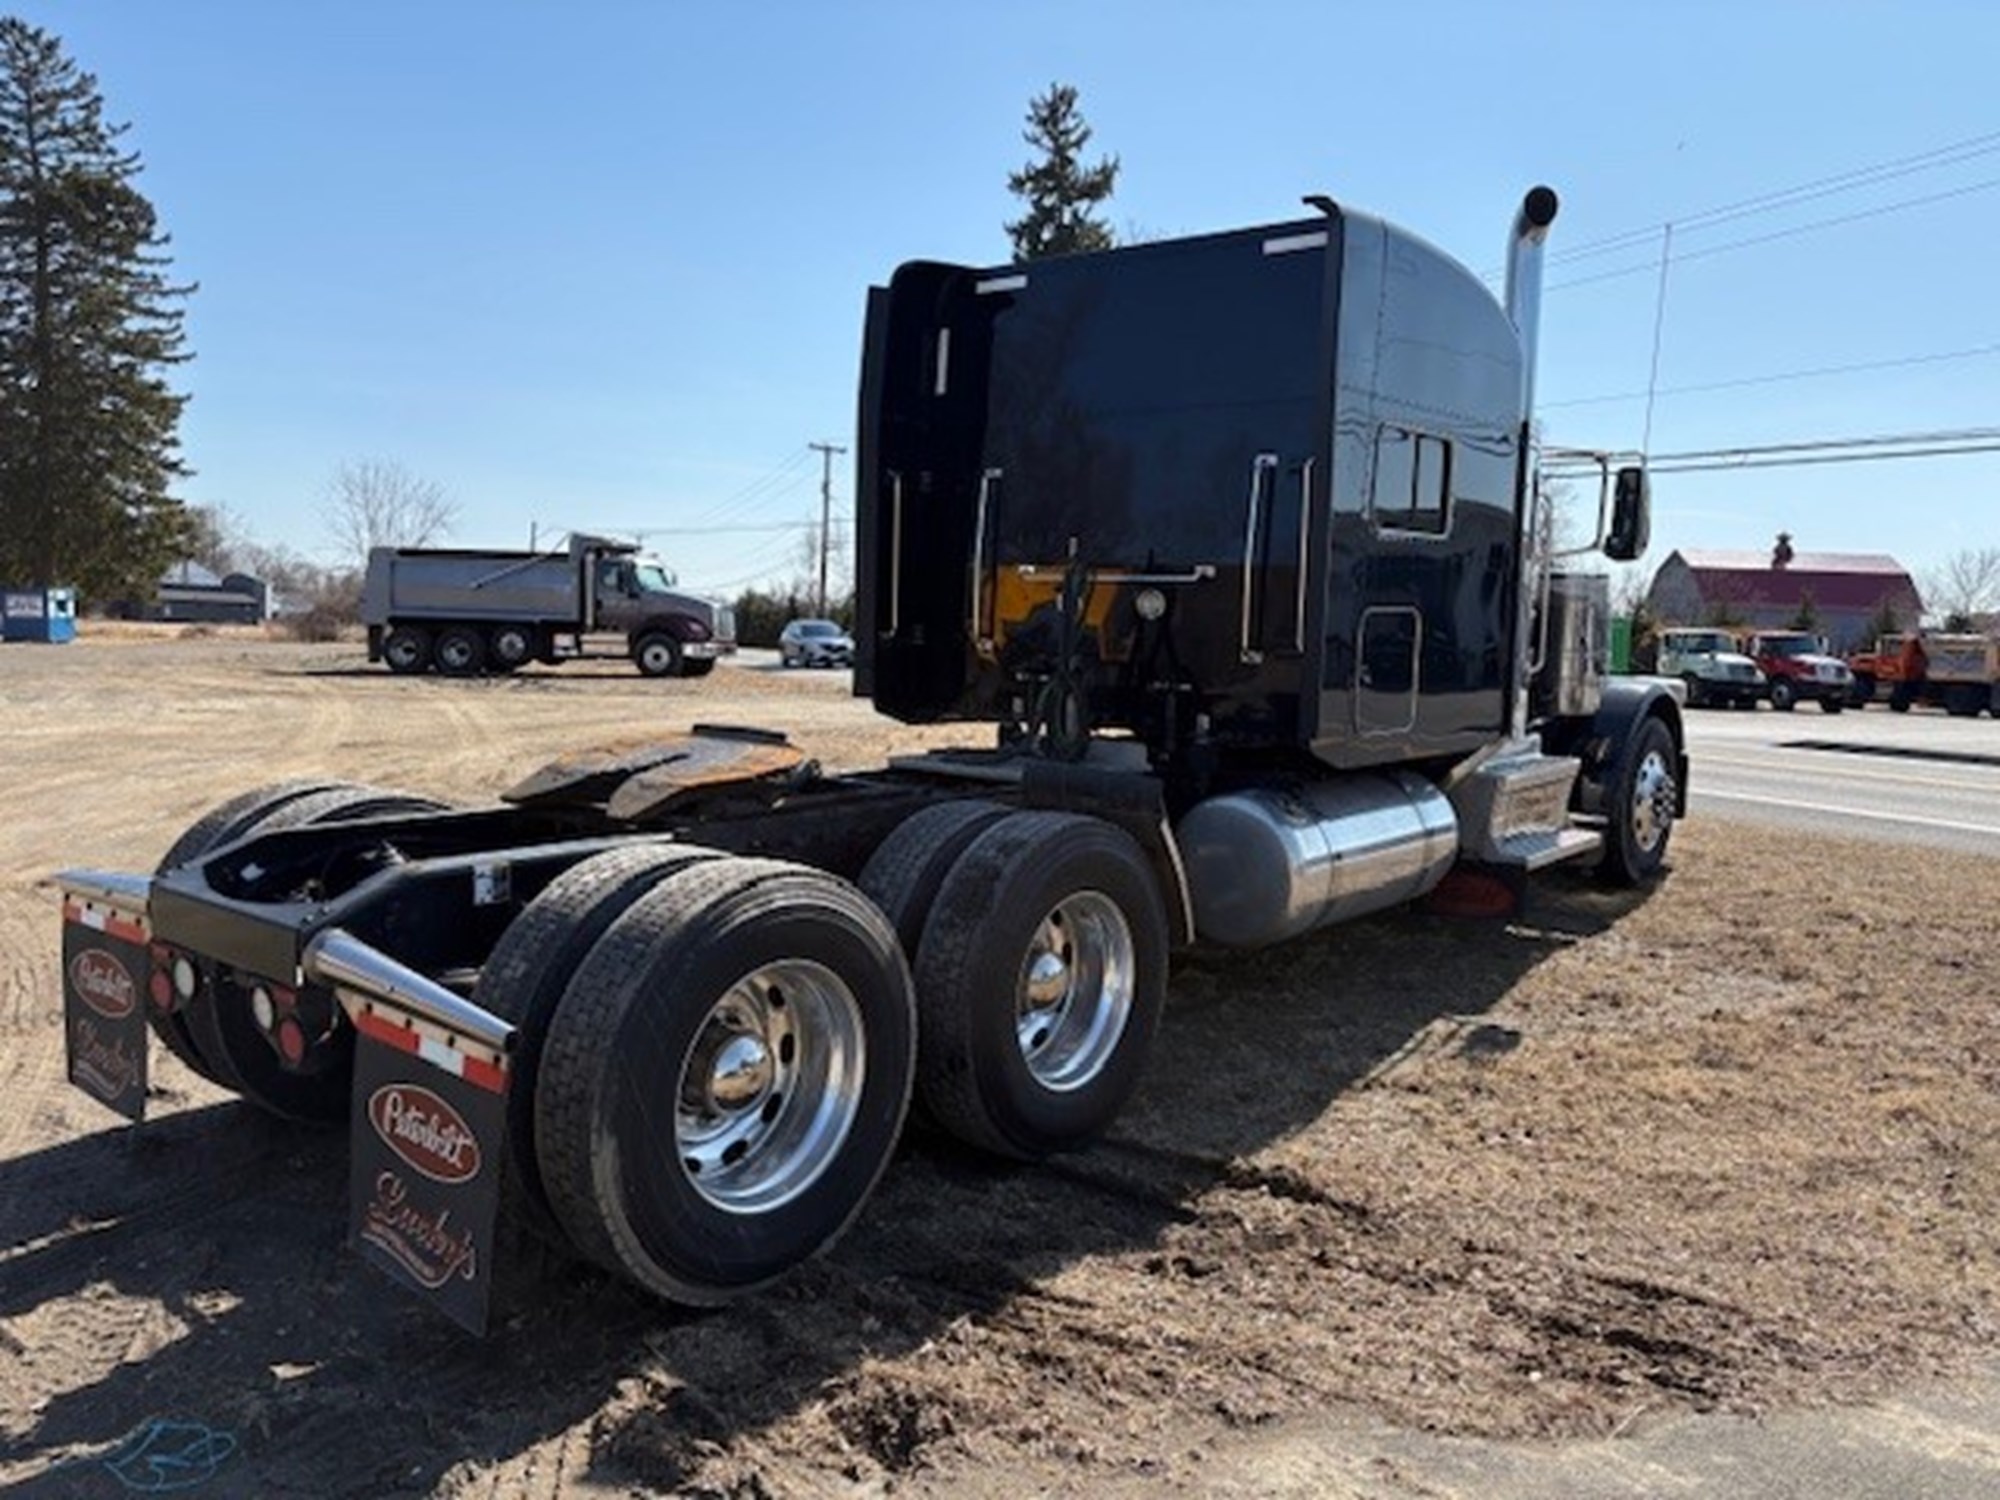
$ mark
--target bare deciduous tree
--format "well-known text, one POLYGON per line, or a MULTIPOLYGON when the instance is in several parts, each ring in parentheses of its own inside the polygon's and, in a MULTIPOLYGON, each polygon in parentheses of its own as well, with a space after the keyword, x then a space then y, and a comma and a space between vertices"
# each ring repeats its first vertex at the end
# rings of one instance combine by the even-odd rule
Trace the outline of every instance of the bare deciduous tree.
POLYGON ((1967 629, 1972 617, 2000 609, 2000 547, 1962 548, 1924 575, 1925 602, 1930 612, 1943 616, 1949 629, 1967 629))
POLYGON ((378 546, 422 547, 449 533, 459 509, 438 483, 412 474, 399 463, 377 459, 347 461, 337 469, 329 485, 325 521, 342 551, 364 567, 370 550, 378 546))
POLYGON ((1655 569, 1643 563, 1614 564, 1610 570, 1611 584, 1611 608, 1614 615, 1632 616, 1648 607, 1655 569))
POLYGON ((185 557, 221 576, 237 570, 236 549, 249 539, 240 520, 225 504, 207 506, 188 506, 186 512, 190 532, 185 557))

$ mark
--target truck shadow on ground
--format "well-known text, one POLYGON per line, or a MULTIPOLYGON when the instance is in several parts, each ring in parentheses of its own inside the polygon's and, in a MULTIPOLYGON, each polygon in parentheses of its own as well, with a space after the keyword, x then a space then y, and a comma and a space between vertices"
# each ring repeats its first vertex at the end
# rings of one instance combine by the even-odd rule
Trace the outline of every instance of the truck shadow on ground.
POLYGON ((136 1130, 108 1129, 0 1166, 0 1346, 42 1387, 32 1428, 0 1446, 0 1478, 12 1470, 28 1494, 119 1494, 123 1482, 100 1462, 49 1468, 56 1455, 107 1446, 157 1417, 199 1423, 234 1437, 233 1451, 196 1494, 428 1494, 457 1465, 502 1466, 563 1433, 582 1433, 540 1464, 607 1482, 681 1488, 720 1445, 779 1423, 843 1387, 830 1409, 845 1441, 892 1473, 909 1468, 924 1437, 904 1411, 870 1406, 863 1363, 911 1351, 959 1323, 993 1318, 1048 1277, 1093 1256, 1145 1251, 1191 1217, 1200 1195, 1258 1171, 1249 1158, 1315 1119, 1333 1100, 1417 1048, 1490 1058, 1521 1039, 1483 1017, 1536 965, 1629 912, 1647 893, 1604 894, 1577 876, 1556 876, 1538 887, 1524 923, 1452 922, 1410 910, 1351 924, 1264 954, 1184 959, 1144 1090, 1106 1143, 1037 1168, 996 1164, 914 1127, 868 1208, 834 1253, 763 1296, 715 1313, 671 1310, 563 1257, 515 1245, 490 1337, 476 1342, 391 1288, 344 1247, 345 1144, 340 1134, 285 1127, 234 1103, 183 1112, 136 1130))

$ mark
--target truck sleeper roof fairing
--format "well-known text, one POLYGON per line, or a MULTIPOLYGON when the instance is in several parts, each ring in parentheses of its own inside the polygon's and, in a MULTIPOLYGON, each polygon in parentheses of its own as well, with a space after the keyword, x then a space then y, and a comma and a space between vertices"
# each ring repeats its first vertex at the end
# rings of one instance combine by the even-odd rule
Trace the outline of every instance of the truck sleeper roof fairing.
POLYGON ((910 262, 870 298, 858 441, 858 690, 900 719, 1032 719, 1049 694, 1077 693, 1090 723, 1131 728, 1161 753, 1202 734, 1228 747, 1302 747, 1339 766, 1464 753, 1502 731, 1512 658, 1526 405, 1522 341, 1499 302, 1465 267, 1414 236, 1365 215, 1333 209, 1322 217, 1001 268, 910 262), (1071 630, 1061 600, 1066 580, 1076 596, 1071 630))

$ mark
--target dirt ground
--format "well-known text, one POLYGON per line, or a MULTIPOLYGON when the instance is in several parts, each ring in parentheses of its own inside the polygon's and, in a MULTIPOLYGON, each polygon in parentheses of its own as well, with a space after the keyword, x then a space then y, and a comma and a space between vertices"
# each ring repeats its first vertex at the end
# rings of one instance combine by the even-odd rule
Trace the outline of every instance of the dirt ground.
POLYGON ((274 1125, 156 1054, 152 1120, 135 1130, 63 1084, 54 870, 68 863, 143 870, 205 807, 257 782, 322 772, 481 800, 556 751, 698 720, 777 723, 834 767, 945 739, 876 720, 831 677, 725 668, 703 682, 645 682, 616 662, 486 682, 392 679, 351 648, 219 636, 0 647, 0 1476, 48 1494, 119 1494, 132 1478, 93 1460, 153 1420, 187 1424, 220 1460, 197 1494, 297 1495, 723 1494, 1201 1492, 1208 1463, 1241 1435, 1352 1406, 1409 1428, 1476 1435, 1601 1436, 1663 1411, 1761 1411, 1866 1398, 1916 1376, 1963 1370, 2000 1343, 2000 861, 1778 836, 1711 821, 1679 829, 1671 874, 1652 892, 1613 895, 1559 872, 1508 925, 1392 913, 1263 954, 1183 960, 1145 1090, 1104 1144, 1042 1168, 999 1166, 918 1133, 840 1247, 772 1294, 715 1314, 679 1313, 554 1258, 516 1267, 496 1334, 478 1343, 391 1289, 343 1246, 344 1148, 339 1136, 274 1125))

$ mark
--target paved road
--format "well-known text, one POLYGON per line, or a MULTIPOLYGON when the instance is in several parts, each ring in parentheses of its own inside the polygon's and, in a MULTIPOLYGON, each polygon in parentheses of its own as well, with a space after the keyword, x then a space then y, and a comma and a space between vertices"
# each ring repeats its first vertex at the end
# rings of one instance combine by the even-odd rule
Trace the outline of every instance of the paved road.
POLYGON ((1712 709, 1690 710, 1687 717, 1694 815, 2000 855, 2000 720, 1958 719, 1930 710, 1895 716, 1880 708, 1829 715, 1812 708, 1782 714, 1762 707, 1754 713, 1712 709))
POLYGON ((1221 1448, 1205 1470, 1202 1489, 1219 1500, 1297 1500, 1334 1495, 1370 1500, 1649 1500, 1659 1497, 1776 1500, 1987 1500, 2000 1493, 2000 1373, 1990 1369, 1957 1382, 1928 1385, 1869 1407, 1778 1413, 1762 1419, 1716 1414, 1642 1418, 1612 1439, 1565 1443, 1499 1442, 1401 1431, 1359 1413, 1335 1412, 1319 1423, 1298 1422, 1221 1448))

